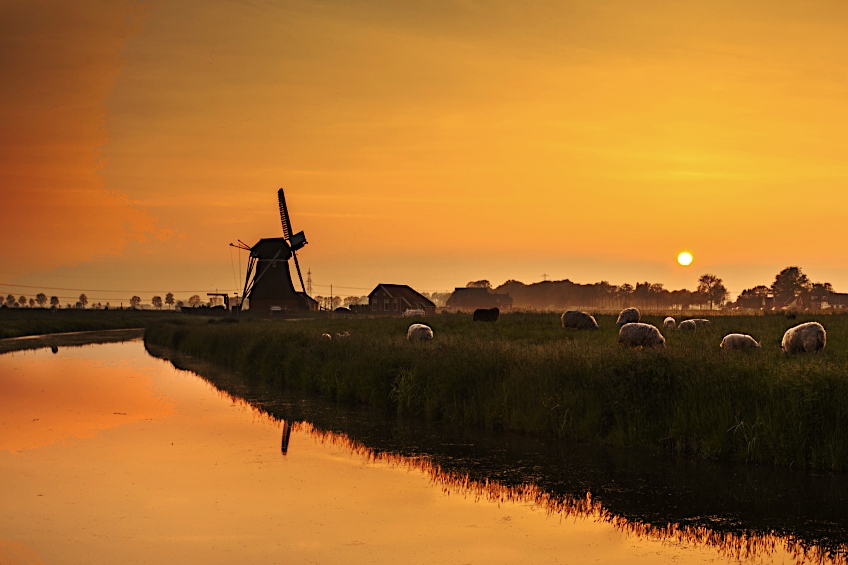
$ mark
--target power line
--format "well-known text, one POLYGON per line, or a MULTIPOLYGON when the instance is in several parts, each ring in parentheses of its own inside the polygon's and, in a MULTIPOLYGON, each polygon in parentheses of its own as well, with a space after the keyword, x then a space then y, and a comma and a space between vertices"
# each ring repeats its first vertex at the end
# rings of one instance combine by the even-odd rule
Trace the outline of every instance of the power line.
POLYGON ((31 285, 25 285, 6 283, 0 283, 0 286, 8 287, 37 289, 54 290, 81 291, 96 292, 142 293, 151 292, 193 293, 210 291, 210 288, 189 290, 171 290, 166 288, 142 290, 110 289, 75 288, 39 286, 31 285))

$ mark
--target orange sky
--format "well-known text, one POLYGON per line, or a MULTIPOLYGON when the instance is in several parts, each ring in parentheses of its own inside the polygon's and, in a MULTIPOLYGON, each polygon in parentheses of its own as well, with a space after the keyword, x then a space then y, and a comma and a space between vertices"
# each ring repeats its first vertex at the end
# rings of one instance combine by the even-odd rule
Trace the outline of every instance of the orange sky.
POLYGON ((67 4, 13 1, 0 6, 1 152, 0 283, 117 290, 88 296, 117 299, 183 290, 236 289, 238 262, 227 243, 280 235, 274 191, 284 186, 294 226, 308 235, 300 266, 313 270, 314 293, 366 294, 377 282, 407 283, 427 291, 448 289, 472 280, 567 278, 580 282, 663 282, 670 288, 694 287, 699 274, 715 272, 734 293, 759 283, 770 284, 781 268, 799 264, 810 277, 848 293, 848 258, 844 252, 848 130, 848 5, 840 2, 644 2, 473 3, 217 2, 67 4), (692 250, 696 262, 687 269, 673 264, 680 250, 692 250))

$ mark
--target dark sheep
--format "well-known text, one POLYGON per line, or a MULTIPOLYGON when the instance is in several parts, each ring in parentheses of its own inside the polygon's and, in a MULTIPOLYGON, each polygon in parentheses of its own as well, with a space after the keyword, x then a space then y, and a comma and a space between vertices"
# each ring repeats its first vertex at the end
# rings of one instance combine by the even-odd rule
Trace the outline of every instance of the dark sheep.
POLYGON ((473 316, 473 321, 494 322, 498 321, 499 315, 499 309, 496 307, 488 309, 478 309, 474 311, 473 316))
POLYGON ((640 311, 636 308, 630 307, 632 308, 627 308, 621 311, 618 317, 616 324, 620 327, 628 323, 637 323, 641 320, 641 315, 640 311))
POLYGON ((594 317, 587 313, 580 311, 566 311, 561 317, 562 328, 581 329, 600 329, 594 317))

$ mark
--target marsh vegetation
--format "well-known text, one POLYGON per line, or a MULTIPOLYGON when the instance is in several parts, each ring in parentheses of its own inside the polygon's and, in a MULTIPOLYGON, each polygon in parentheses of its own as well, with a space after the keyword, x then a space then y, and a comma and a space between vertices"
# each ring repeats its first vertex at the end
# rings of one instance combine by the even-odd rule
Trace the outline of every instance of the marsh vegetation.
MULTIPOLYGON (((614 315, 597 315, 600 332, 564 331, 556 314, 513 313, 494 324, 473 324, 470 315, 454 314, 427 317, 436 337, 431 342, 411 344, 405 338, 410 319, 335 319, 270 322, 257 320, 238 323, 213 322, 190 326, 155 324, 146 329, 145 340, 235 369, 249 379, 315 393, 334 400, 375 405, 394 412, 424 418, 605 444, 646 446, 704 457, 844 471, 848 464, 848 315, 817 316, 829 331, 827 349, 815 355, 784 355, 779 343, 786 328, 807 319, 788 320, 783 315, 714 317, 710 325, 693 332, 664 331, 669 345, 664 351, 619 347, 614 315), (723 336, 733 332, 749 333, 762 343, 762 349, 728 353, 718 348, 723 336)), ((642 320, 660 326, 664 316, 644 316, 642 320)))

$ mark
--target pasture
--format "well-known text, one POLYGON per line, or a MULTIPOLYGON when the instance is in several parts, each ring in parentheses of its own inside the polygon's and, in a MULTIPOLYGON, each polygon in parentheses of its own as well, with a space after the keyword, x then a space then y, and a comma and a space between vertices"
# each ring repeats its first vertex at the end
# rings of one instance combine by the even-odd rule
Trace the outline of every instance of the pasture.
MULTIPOLYGON (((502 315, 496 323, 473 323, 470 314, 441 314, 424 318, 340 318, 336 319, 217 321, 194 325, 154 324, 147 327, 144 340, 227 366, 248 378, 315 393, 338 401, 373 404, 402 415, 587 442, 642 446, 711 458, 840 471, 848 470, 848 315, 800 315, 793 321, 781 315, 749 316, 708 316, 712 323, 692 331, 662 330, 668 344, 664 350, 626 348, 617 344, 616 315, 596 315, 599 331, 563 330, 558 314, 511 313, 502 315), (813 354, 784 355, 779 344, 786 328, 813 319, 820 321, 828 332, 825 351, 813 354), (736 332, 751 334, 763 348, 741 352, 724 352, 718 347, 724 335, 736 332), (419 321, 433 328, 434 340, 412 344, 405 339, 408 326, 419 321)), ((641 320, 661 327, 664 315, 648 316, 641 320)))

